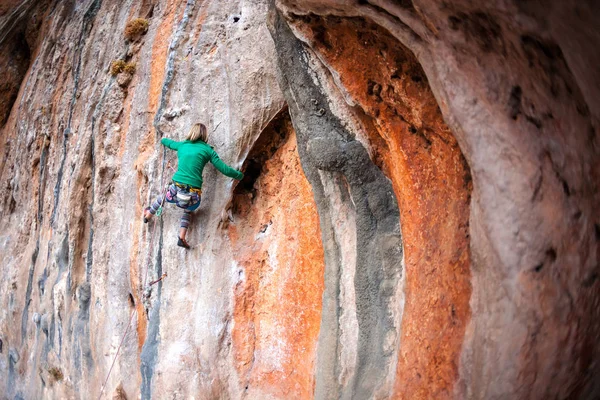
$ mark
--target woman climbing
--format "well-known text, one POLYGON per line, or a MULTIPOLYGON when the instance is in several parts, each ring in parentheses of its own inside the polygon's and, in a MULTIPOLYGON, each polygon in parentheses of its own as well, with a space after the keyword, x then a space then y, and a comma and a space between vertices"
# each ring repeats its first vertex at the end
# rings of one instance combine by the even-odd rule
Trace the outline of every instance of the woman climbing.
MULTIPOLYGON (((202 173, 205 166, 209 161, 224 175, 239 180, 243 179, 243 173, 229 166, 222 161, 212 147, 207 144, 208 135, 205 125, 196 122, 192 127, 185 140, 180 142, 165 138, 161 139, 162 144, 170 149, 177 151, 178 163, 178 168, 166 193, 166 202, 175 203, 178 207, 183 208, 177 245, 186 249, 190 248, 186 240, 186 234, 191 218, 191 212, 197 209, 201 202, 202 173)), ((163 203, 162 195, 158 195, 152 205, 144 209, 144 224, 152 218, 163 203)))

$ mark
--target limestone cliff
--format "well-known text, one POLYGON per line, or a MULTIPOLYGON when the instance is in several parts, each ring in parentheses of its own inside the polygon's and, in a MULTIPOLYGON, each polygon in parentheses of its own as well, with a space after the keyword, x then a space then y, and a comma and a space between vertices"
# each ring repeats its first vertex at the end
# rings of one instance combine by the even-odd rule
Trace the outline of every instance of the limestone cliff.
POLYGON ((3 398, 389 399, 592 398, 600 397, 600 215, 599 78, 600 11, 594 1, 566 2, 387 1, 189 0, 10 0, 0 4, 0 277, 0 392, 3 398), (162 136, 181 140, 195 121, 207 123, 211 143, 224 161, 246 173, 237 183, 207 166, 201 203, 188 236, 193 249, 186 251, 176 246, 180 210, 172 206, 145 226, 141 211, 161 191, 177 164, 176 155, 160 146, 162 136))

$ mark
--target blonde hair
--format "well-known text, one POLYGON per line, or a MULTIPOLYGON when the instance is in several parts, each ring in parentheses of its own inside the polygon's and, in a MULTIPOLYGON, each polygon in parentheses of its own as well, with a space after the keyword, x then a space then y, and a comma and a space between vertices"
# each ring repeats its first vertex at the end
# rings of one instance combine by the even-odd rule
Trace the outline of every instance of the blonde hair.
POLYGON ((208 138, 208 136, 207 129, 205 125, 201 123, 195 123, 190 130, 186 138, 186 140, 193 142, 200 140, 206 143, 208 138))

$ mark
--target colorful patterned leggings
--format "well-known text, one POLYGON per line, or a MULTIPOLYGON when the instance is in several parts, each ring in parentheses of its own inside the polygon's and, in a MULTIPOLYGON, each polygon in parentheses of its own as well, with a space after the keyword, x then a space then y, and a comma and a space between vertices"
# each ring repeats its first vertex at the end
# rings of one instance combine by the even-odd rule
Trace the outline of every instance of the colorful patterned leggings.
MULTIPOLYGON (((192 196, 191 201, 187 207, 181 207, 177 202, 177 191, 181 189, 172 184, 167 191, 165 200, 169 203, 175 203, 179 207, 184 209, 180 221, 180 227, 187 229, 189 226, 191 219, 191 212, 196 210, 200 206, 201 197, 196 193, 191 193, 192 196)), ((160 207, 163 202, 163 195, 159 194, 149 208, 149 212, 154 215, 160 207)))

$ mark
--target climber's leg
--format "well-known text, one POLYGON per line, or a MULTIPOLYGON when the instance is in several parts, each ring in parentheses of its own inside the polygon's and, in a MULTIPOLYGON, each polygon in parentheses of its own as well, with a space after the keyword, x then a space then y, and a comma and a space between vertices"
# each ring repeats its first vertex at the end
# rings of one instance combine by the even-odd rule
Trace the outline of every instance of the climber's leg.
POLYGON ((191 220, 191 212, 187 210, 184 210, 181 217, 180 224, 180 232, 179 237, 185 239, 187 231, 188 228, 191 220))
POLYGON ((163 203, 163 197, 160 193, 151 205, 150 207, 146 207, 144 210, 144 223, 146 223, 152 218, 163 203))
POLYGON ((183 247, 188 249, 190 248, 186 240, 186 236, 187 232, 191 219, 191 211, 185 210, 184 209, 180 222, 180 229, 178 241, 178 246, 183 247))
POLYGON ((163 198, 163 194, 159 194, 151 205, 150 207, 145 207, 143 217, 145 224, 151 219, 151 217, 155 215, 159 208, 163 205, 165 201, 169 203, 175 203, 174 197, 177 193, 174 185, 170 185, 166 192, 164 200, 163 198))

